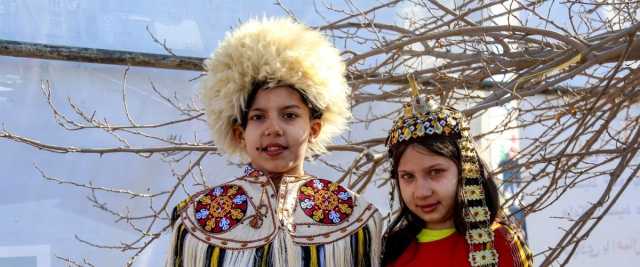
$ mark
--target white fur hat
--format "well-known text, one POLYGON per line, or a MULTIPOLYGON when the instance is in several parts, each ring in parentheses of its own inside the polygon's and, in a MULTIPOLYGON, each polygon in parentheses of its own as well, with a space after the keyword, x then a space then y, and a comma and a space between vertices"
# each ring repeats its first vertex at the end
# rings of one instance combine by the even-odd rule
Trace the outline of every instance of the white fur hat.
POLYGON ((206 74, 201 84, 201 95, 214 143, 224 152, 244 158, 247 154, 234 140, 232 132, 233 127, 241 118, 247 99, 255 82, 277 82, 291 85, 304 94, 309 101, 322 112, 322 129, 318 137, 309 146, 309 153, 325 153, 325 145, 329 143, 333 137, 341 133, 351 115, 348 97, 350 90, 345 78, 345 66, 341 59, 339 51, 319 32, 285 18, 266 18, 248 21, 227 35, 209 59, 205 61, 206 74))

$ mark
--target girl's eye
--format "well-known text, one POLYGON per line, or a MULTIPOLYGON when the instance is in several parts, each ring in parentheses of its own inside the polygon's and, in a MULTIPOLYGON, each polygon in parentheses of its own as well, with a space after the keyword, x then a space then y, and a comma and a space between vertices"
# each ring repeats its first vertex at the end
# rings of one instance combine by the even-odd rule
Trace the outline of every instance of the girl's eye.
POLYGON ((254 121, 261 120, 265 117, 261 114, 254 114, 250 116, 249 119, 250 120, 254 121))
POLYGON ((283 118, 291 120, 297 118, 298 116, 298 114, 292 112, 288 112, 283 114, 283 118))
POLYGON ((430 175, 428 176, 435 177, 441 175, 446 170, 440 169, 433 169, 431 170, 430 170, 428 174, 430 175))

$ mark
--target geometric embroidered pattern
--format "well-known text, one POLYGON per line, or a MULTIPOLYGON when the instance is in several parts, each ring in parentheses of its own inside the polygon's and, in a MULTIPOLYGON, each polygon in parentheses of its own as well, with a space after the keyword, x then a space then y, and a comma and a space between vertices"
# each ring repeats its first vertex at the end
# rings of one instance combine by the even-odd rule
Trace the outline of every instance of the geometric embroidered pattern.
POLYGON ((194 208, 195 210, 195 218, 199 225, 205 230, 211 233, 220 233, 225 232, 235 227, 244 217, 246 213, 248 205, 247 195, 244 189, 237 185, 228 184, 220 186, 214 187, 196 201, 194 208))
POLYGON ((353 213, 354 204, 353 197, 345 188, 338 184, 324 179, 311 179, 303 184, 300 188, 298 194, 298 202, 305 214, 316 222, 323 224, 332 225, 339 224, 349 217, 353 213))

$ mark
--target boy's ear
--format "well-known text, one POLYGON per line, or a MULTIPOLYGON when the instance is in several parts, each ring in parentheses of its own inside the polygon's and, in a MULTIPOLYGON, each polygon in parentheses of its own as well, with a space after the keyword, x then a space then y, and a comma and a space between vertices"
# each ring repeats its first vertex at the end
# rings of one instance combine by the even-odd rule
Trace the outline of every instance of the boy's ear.
POLYGON ((310 136, 309 141, 312 141, 316 139, 319 135, 321 131, 322 127, 322 121, 321 123, 320 119, 312 119, 310 123, 310 136))
POLYGON ((244 147, 245 143, 244 134, 244 130, 240 125, 236 125, 232 128, 232 132, 235 142, 239 145, 244 147))

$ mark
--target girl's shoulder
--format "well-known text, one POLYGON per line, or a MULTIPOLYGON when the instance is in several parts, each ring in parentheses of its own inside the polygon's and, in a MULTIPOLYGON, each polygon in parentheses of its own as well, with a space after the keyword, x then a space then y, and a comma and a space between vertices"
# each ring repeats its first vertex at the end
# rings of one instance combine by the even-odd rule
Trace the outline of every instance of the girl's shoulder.
POLYGON ((494 234, 494 240, 497 251, 499 255, 499 266, 505 266, 528 267, 533 266, 532 258, 533 258, 532 254, 522 234, 520 229, 513 225, 502 223, 495 223, 492 227, 494 234))

